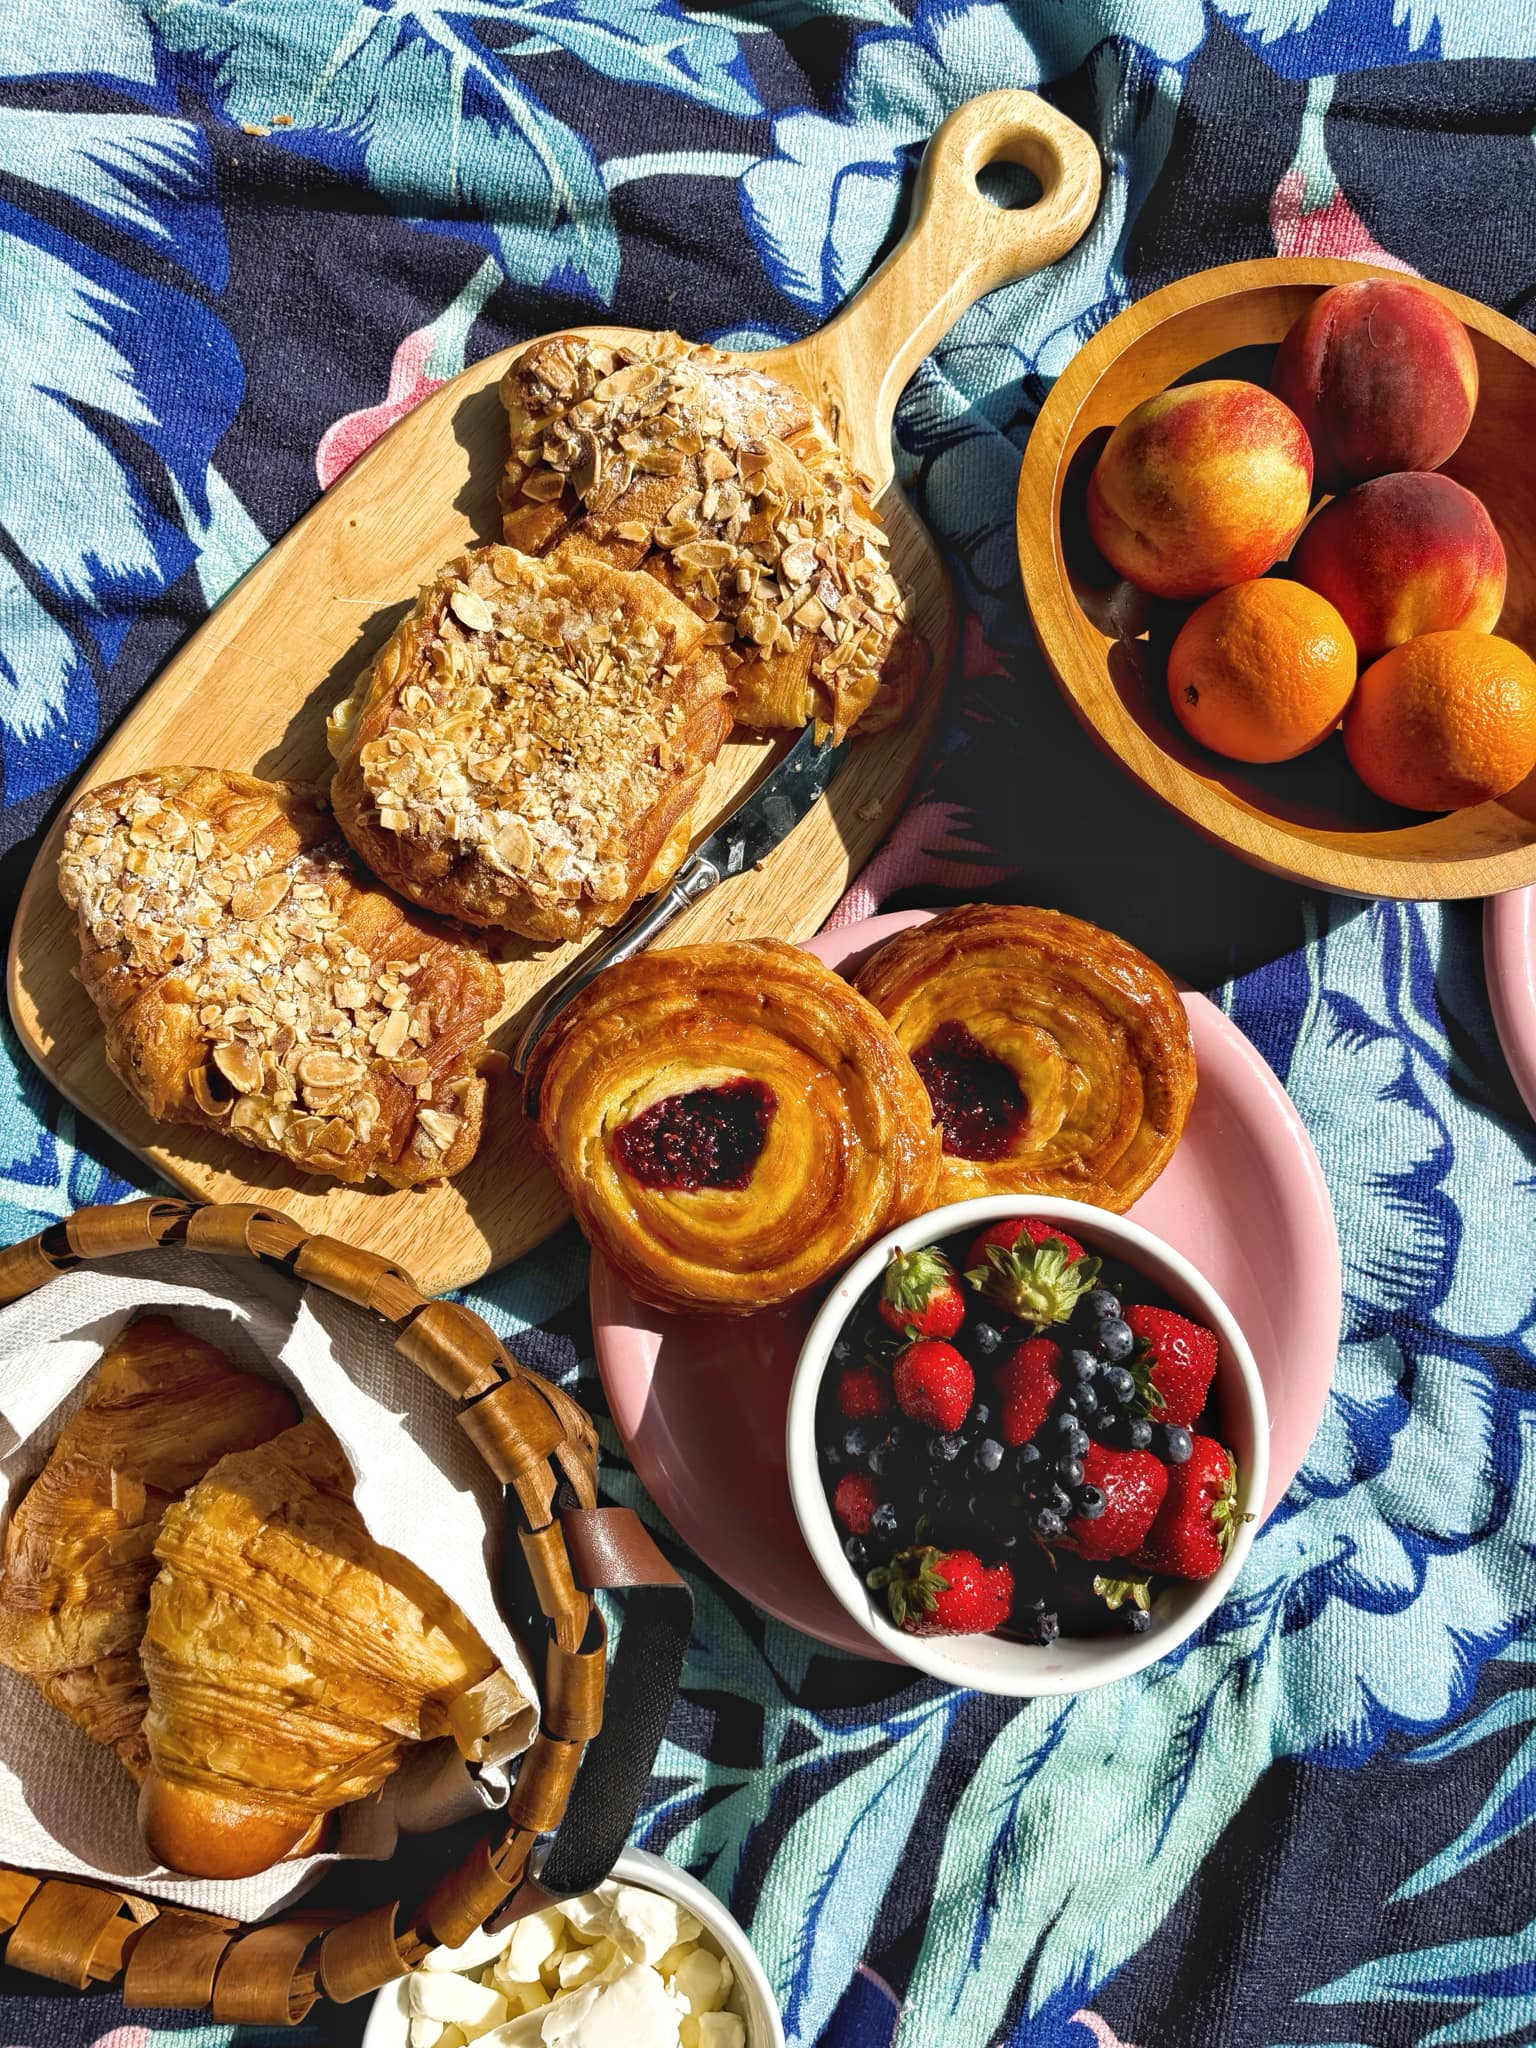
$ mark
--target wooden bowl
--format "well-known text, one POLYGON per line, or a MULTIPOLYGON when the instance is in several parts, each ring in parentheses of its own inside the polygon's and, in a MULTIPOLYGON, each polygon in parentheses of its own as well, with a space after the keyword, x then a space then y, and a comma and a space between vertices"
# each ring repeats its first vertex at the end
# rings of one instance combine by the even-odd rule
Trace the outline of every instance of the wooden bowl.
MULTIPOLYGON (((1266 383, 1273 349, 1297 316, 1329 285, 1398 273, 1364 263, 1271 258, 1206 270, 1154 293, 1113 320, 1071 360, 1040 412, 1025 454, 1017 504, 1017 534, 1023 580, 1035 631, 1057 681, 1091 735, 1151 791, 1207 836, 1272 873, 1347 894, 1423 900, 1485 896, 1536 882, 1536 774, 1500 801, 1436 817, 1403 811, 1374 798, 1350 771, 1339 736, 1298 760, 1260 768, 1225 760, 1188 739, 1167 705, 1166 650, 1189 608, 1151 600, 1114 577, 1087 537, 1082 505, 1087 476, 1108 433, 1137 403, 1181 380, 1224 374, 1266 383)), ((1536 468, 1525 446, 1536 411, 1536 337, 1474 300, 1431 286, 1468 328, 1480 368, 1480 397, 1467 438, 1443 469, 1485 502, 1508 552, 1508 593, 1497 631, 1536 656, 1536 468)))

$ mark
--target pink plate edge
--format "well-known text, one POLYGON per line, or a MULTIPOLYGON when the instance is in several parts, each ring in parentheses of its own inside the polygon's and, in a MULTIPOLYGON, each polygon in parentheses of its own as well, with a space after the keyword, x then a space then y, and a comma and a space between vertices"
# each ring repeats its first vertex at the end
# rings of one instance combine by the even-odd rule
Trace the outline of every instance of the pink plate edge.
POLYGON ((1484 971, 1495 1028, 1513 1079, 1530 1115, 1536 1121, 1536 888, 1523 888, 1491 897, 1485 902, 1483 925, 1484 971))
MULTIPOLYGON (((1180 990, 1189 1006, 1198 1005, 1209 1037, 1200 1060, 1239 1069, 1248 1087, 1263 1093, 1273 1114, 1266 1122, 1275 1152, 1274 1167, 1290 1184, 1298 1239, 1308 1246, 1308 1264, 1320 1284, 1310 1290, 1295 1319, 1301 1335, 1284 1362, 1270 1361, 1271 1374, 1286 1369, 1292 1383, 1279 1425, 1271 1412, 1270 1467, 1262 1518, 1267 1520, 1299 1472, 1326 1405, 1341 1335, 1343 1313, 1342 1256, 1330 1197, 1315 1149, 1290 1096, 1260 1053, 1218 1006, 1196 991, 1180 990)), ((651 1382, 634 1318, 638 1308, 614 1271, 596 1250, 592 1253, 589 1289, 596 1364, 614 1424, 628 1454, 651 1382), (635 1391, 641 1391, 640 1409, 634 1407, 635 1391)), ((936 914, 922 909, 882 914, 826 929, 804 947, 835 969, 897 933, 936 914)), ((849 1621, 847 1635, 815 1634, 839 1647, 888 1661, 884 1649, 849 1621)), ((805 1631, 792 1601, 773 1603, 758 1588, 745 1596, 777 1619, 805 1631)), ((691 1543, 703 1563, 734 1585, 701 1544, 691 1543)), ((676 1520, 672 1505, 652 1492, 664 1514, 676 1520)), ((650 1492, 653 1484, 636 1466, 637 1474, 650 1492)))

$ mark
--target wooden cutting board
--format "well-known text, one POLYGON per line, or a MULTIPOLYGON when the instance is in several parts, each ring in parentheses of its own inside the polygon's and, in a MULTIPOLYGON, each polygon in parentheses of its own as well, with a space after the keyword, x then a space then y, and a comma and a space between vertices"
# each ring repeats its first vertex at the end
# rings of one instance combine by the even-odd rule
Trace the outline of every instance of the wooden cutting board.
MULTIPOLYGON (((1087 136, 1033 94, 1005 90, 966 103, 939 128, 924 157, 911 224, 897 247, 851 302, 817 335, 750 360, 805 391, 873 486, 911 618, 934 654, 930 686, 904 725, 855 745, 824 801, 759 868, 720 887, 669 927, 661 944, 814 933, 894 820, 918 766, 956 646, 952 601, 937 550, 892 480, 891 422, 896 400, 920 359, 980 294, 1053 261, 1078 241, 1096 208, 1100 164, 1087 136), (997 160, 1024 164, 1040 182, 1041 198, 1025 210, 1001 211, 979 193, 975 174, 997 160)), ((230 767, 266 777, 329 779, 324 720, 442 562, 470 545, 499 537, 495 494, 508 443, 496 386, 516 350, 482 360, 439 389, 384 435, 241 581, 180 650, 83 774, 81 787, 173 762, 230 767)), ((192 1127, 154 1125, 106 1067, 97 1015, 75 979, 77 933, 54 884, 62 822, 45 839, 17 910, 7 978, 12 1017, 25 1049, 60 1093, 187 1193, 213 1202, 259 1202, 398 1263, 429 1293, 466 1283, 542 1241, 568 1214, 562 1194, 532 1152, 513 1084, 493 1085, 486 1134, 470 1168, 440 1187, 378 1191, 297 1176, 291 1164, 192 1127)), ((502 951, 506 999, 492 1043, 508 1050, 541 988, 603 934, 579 946, 541 947, 511 939, 502 951)), ((695 814, 701 837, 714 828, 789 742, 742 735, 723 748, 695 814)), ((601 327, 580 331, 619 340, 632 331, 601 327)))

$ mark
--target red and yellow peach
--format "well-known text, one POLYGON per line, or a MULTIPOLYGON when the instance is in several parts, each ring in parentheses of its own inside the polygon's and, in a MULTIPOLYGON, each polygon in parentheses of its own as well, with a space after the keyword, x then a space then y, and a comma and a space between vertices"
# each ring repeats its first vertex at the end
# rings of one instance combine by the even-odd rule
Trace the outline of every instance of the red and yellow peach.
POLYGON ((1459 629, 1488 632, 1496 625, 1505 598, 1506 562, 1503 545, 1481 500, 1450 478, 1433 472, 1405 472, 1369 480, 1323 507, 1306 527, 1290 559, 1290 573, 1332 604, 1344 618, 1364 662, 1422 633, 1459 629))
POLYGON ((1095 544, 1117 574, 1146 591, 1166 598, 1193 598, 1262 574, 1289 550, 1306 517, 1312 482, 1312 453, 1302 425, 1288 407, 1260 386, 1224 378, 1173 387, 1138 405, 1111 434, 1089 479, 1087 521, 1095 544))
POLYGON ((1277 351, 1271 378, 1271 390, 1297 414, 1313 445, 1318 489, 1335 492, 1349 483, 1396 472, 1436 469, 1457 449, 1470 424, 1478 393, 1477 362, 1467 331, 1437 296, 1415 281, 1404 279, 1361 280, 1325 290, 1290 328, 1277 351))

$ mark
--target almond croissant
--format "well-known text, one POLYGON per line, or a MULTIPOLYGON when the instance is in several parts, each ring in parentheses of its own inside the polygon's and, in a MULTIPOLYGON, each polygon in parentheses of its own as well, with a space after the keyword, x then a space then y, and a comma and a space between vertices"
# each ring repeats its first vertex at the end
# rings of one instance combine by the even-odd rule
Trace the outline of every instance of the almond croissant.
POLYGON ((156 1551, 163 1567, 154 1587, 142 1655, 152 1703, 145 1723, 151 1765, 141 1790, 140 1819, 151 1849, 171 1868, 193 1876, 234 1877, 256 1873, 300 1845, 325 1813, 375 1792, 403 1760, 408 1745, 461 1728, 465 1695, 499 1671, 496 1661, 460 1610, 405 1559, 373 1542, 352 1499, 352 1474, 335 1436, 319 1417, 311 1417, 258 1449, 226 1458, 165 1517, 156 1551))
POLYGON ((227 1453, 257 1445, 293 1423, 296 1407, 280 1384, 232 1368, 221 1352, 157 1314, 131 1323, 106 1350, 84 1402, 66 1422, 45 1465, 17 1505, 6 1531, 0 1593, 0 1661, 27 1676, 96 1742, 113 1749, 133 1777, 141 1778, 149 1760, 141 1728, 148 1698, 137 1656, 157 1564, 153 1549, 165 1509, 227 1453))

